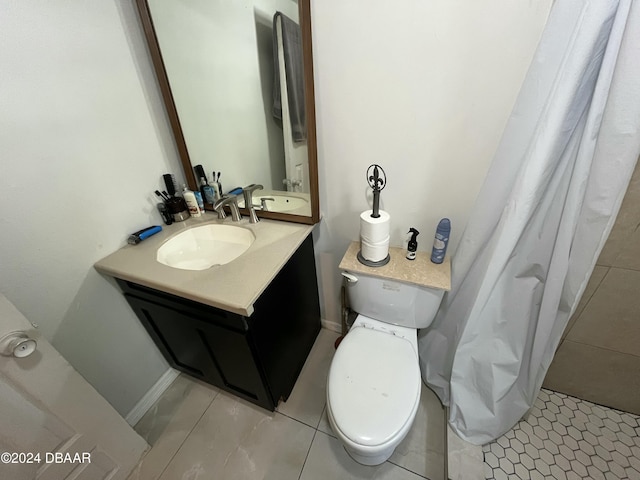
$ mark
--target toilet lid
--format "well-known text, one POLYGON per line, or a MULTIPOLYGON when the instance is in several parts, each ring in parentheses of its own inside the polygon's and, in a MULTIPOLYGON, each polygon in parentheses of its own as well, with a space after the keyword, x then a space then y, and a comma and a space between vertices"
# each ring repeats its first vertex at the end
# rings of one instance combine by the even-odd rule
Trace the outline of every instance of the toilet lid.
POLYGON ((345 336, 334 356, 329 373, 327 387, 329 404, 335 422, 344 435, 357 444, 369 446, 379 445, 387 442, 398 433, 409 419, 414 408, 419 399, 421 382, 417 356, 408 339, 363 327, 355 327, 345 336))

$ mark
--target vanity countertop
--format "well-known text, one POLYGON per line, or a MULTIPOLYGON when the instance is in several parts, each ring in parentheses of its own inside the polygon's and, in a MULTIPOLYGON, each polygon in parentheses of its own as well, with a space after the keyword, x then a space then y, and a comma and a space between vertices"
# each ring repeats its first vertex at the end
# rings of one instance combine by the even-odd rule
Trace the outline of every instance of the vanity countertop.
POLYGON ((425 287, 449 291, 451 287, 451 273, 450 258, 447 256, 442 264, 435 264, 430 261, 430 253, 418 251, 415 260, 406 260, 406 249, 395 247, 389 247, 390 262, 382 267, 369 267, 359 262, 356 256, 360 249, 360 241, 351 243, 338 268, 352 272, 367 274, 372 276, 414 284, 425 287))
POLYGON ((258 224, 250 224, 247 218, 239 222, 233 222, 229 219, 219 220, 207 213, 203 217, 190 219, 167 226, 159 233, 136 245, 127 245, 96 263, 95 268, 101 273, 242 315, 249 316, 253 313, 253 304, 311 232, 314 226, 262 219, 258 224), (213 223, 222 223, 252 229, 256 240, 245 253, 230 263, 198 271, 177 269, 162 264, 156 260, 157 249, 169 239, 188 228, 213 223))

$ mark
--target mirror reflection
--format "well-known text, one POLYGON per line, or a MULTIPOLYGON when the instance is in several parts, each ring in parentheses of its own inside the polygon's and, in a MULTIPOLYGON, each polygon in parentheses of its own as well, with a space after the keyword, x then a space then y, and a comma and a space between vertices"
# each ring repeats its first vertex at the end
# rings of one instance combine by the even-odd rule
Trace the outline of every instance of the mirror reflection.
POLYGON ((309 169, 305 118, 304 79, 301 36, 298 19, 298 3, 292 0, 241 0, 237 1, 179 0, 149 0, 148 4, 192 166, 202 165, 207 182, 220 181, 223 193, 254 183, 263 185, 263 189, 254 192, 254 204, 259 209, 311 216, 309 169))

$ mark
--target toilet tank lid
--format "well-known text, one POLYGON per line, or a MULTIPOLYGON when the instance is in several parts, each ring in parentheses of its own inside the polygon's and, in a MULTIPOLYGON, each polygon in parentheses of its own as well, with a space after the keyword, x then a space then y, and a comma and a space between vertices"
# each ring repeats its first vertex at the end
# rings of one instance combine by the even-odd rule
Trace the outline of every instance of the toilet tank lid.
POLYGON ((351 330, 341 343, 334 356, 328 378, 327 393, 334 419, 339 428, 349 439, 358 444, 369 446, 381 445, 391 440, 410 419, 415 406, 419 400, 421 383, 417 356, 409 341, 403 338, 363 327, 356 327, 351 330))

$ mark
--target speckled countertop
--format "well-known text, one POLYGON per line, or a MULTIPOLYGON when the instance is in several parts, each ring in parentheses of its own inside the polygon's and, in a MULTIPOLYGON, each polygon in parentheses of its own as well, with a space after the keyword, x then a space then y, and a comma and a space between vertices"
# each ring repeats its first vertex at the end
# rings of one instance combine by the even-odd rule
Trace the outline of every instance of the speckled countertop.
POLYGON ((435 264, 430 261, 430 254, 426 252, 417 252, 416 260, 406 260, 406 249, 395 247, 389 247, 390 262, 382 267, 368 267, 358 261, 356 256, 360 248, 360 242, 352 242, 339 265, 340 269, 369 275, 418 285, 426 287, 448 291, 451 287, 451 275, 450 258, 447 256, 442 264, 435 264))
POLYGON ((101 273, 189 299, 242 315, 250 316, 253 312, 253 305, 272 280, 311 232, 314 226, 262 219, 258 224, 250 224, 246 217, 240 222, 233 222, 228 218, 224 220, 217 220, 213 214, 206 214, 200 218, 193 218, 164 227, 162 231, 137 245, 128 245, 97 262, 94 267, 101 273), (157 249, 168 240, 188 228, 212 223, 222 223, 246 228, 252 230, 255 236, 255 241, 244 254, 226 265, 217 265, 205 270, 197 271, 176 269, 159 263, 156 259, 157 249))

